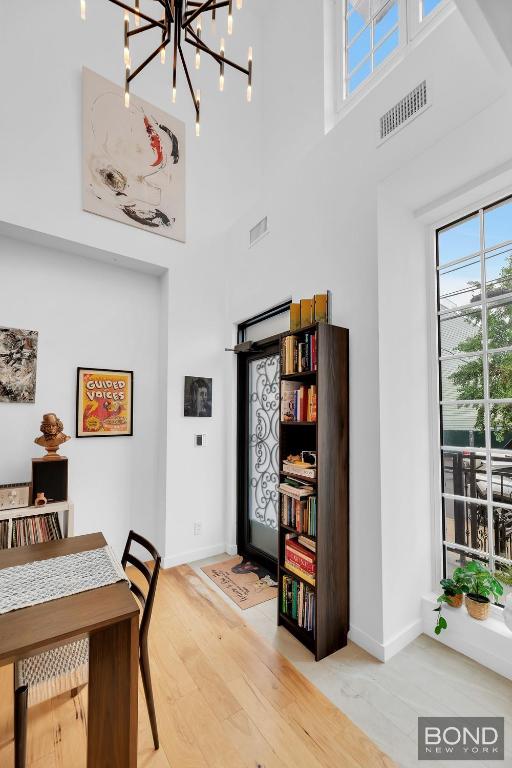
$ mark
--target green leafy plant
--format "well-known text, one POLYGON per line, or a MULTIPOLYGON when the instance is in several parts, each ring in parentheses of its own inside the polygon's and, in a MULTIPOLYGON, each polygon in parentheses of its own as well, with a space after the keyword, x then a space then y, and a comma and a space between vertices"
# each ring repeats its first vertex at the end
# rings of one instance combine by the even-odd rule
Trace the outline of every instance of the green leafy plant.
POLYGON ((497 571, 493 574, 497 580, 503 584, 508 586, 512 586, 512 567, 509 567, 501 571, 497 571))
POLYGON ((511 582, 503 582, 512 584, 512 567, 508 573, 493 574, 477 561, 471 561, 467 565, 456 568, 453 573, 452 578, 442 579, 440 583, 443 589, 443 594, 438 597, 437 602, 441 604, 434 610, 438 615, 434 631, 437 636, 442 630, 447 628, 447 622, 442 613, 442 603, 450 603, 450 599, 460 594, 465 594, 478 596, 488 600, 491 594, 496 601, 503 593, 502 577, 509 578, 511 582))
POLYGON ((470 561, 462 570, 460 577, 467 588, 467 594, 481 597, 489 599, 491 594, 496 601, 503 593, 503 586, 487 568, 477 561, 470 561))

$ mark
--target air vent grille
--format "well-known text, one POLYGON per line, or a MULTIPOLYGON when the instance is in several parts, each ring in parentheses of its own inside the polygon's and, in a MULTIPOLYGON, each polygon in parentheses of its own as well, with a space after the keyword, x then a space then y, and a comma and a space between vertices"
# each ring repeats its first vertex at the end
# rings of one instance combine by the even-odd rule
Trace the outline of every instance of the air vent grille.
POLYGON ((268 232, 268 228, 267 217, 265 217, 257 223, 250 231, 250 248, 268 232))
POLYGON ((427 95, 427 86, 426 81, 423 81, 380 118, 380 139, 382 140, 386 138, 401 127, 407 122, 417 115, 428 106, 427 95))

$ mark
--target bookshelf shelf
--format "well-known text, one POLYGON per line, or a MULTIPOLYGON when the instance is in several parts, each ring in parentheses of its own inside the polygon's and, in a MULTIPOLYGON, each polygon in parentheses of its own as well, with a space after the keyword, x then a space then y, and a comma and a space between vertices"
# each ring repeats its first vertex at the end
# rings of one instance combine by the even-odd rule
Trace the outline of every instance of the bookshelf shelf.
POLYGON ((311 539, 316 542, 316 536, 310 534, 304 533, 300 533, 295 529, 292 527, 285 525, 282 522, 280 527, 282 531, 289 532, 293 533, 297 535, 303 535, 310 539, 311 539))
POLYGON ((283 360, 292 343, 288 337, 297 337, 297 344, 310 343, 312 334, 316 334, 315 344, 317 367, 315 371, 282 375, 281 381, 297 381, 297 385, 305 387, 316 385, 316 421, 281 421, 279 438, 280 464, 291 454, 296 455, 304 451, 317 451, 317 476, 314 480, 280 471, 281 480, 287 477, 310 484, 315 488, 316 502, 316 536, 310 536, 316 543, 316 564, 315 587, 285 567, 285 548, 290 536, 300 535, 294 528, 283 524, 279 517, 279 574, 278 623, 287 629, 314 654, 316 660, 320 660, 346 645, 349 625, 349 543, 348 475, 349 457, 348 361, 349 333, 347 329, 327 324, 317 324, 281 335, 282 354, 283 360), (284 611, 283 576, 294 579, 314 593, 314 632, 302 628, 290 614, 284 611))
POLYGON ((316 422, 312 421, 282 421, 281 424, 282 427, 294 426, 295 427, 305 426, 314 427, 316 426, 316 422))
POLYGON ((313 653, 315 652, 315 640, 313 633, 301 627, 292 619, 280 611, 279 612, 281 623, 294 635, 313 653))
POLYGON ((31 506, 0 511, 0 523, 7 520, 8 526, 8 543, 7 548, 11 548, 11 535, 14 520, 55 513, 59 516, 59 523, 63 537, 68 537, 73 535, 74 525, 74 506, 72 502, 68 501, 62 502, 52 502, 42 506, 31 506))
POLYGON ((317 370, 307 371, 298 372, 290 374, 282 374, 281 377, 282 380, 291 380, 314 379, 317 374, 317 370))

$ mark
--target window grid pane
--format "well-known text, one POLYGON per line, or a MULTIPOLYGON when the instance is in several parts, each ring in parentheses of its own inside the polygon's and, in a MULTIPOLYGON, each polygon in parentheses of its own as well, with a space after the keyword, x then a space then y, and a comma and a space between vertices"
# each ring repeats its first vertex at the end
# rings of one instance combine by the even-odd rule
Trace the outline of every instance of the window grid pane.
POLYGON ((437 236, 439 391, 440 395, 441 455, 442 538, 444 574, 449 574, 454 562, 477 558, 486 563, 492 571, 503 561, 512 562, 512 350, 512 243, 504 241, 512 232, 512 197, 439 230, 437 236), (479 253, 474 251, 478 231, 479 253))
POLYGON ((344 69, 345 91, 347 96, 354 92, 398 47, 400 42, 399 20, 400 10, 400 0, 364 0, 356 1, 347 0, 345 4, 345 26, 344 69))

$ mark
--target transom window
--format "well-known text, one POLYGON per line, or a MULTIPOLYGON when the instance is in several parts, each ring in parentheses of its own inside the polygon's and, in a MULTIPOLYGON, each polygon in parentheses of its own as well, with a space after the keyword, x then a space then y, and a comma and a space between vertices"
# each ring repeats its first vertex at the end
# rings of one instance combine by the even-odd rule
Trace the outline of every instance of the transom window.
POLYGON ((343 98, 349 97, 361 87, 391 56, 394 52, 407 43, 430 18, 438 14, 434 12, 448 1, 446 0, 339 0, 344 16, 344 30, 342 51, 343 61, 343 98))
POLYGON ((483 209, 437 231, 438 335, 441 441, 441 483, 444 571, 449 577, 457 566, 473 559, 479 560, 493 571, 512 564, 512 197, 483 209))
POLYGON ((347 0, 346 5, 345 34, 345 81, 346 95, 350 94, 370 76, 375 69, 381 65, 398 46, 400 41, 399 30, 399 0, 347 0))

